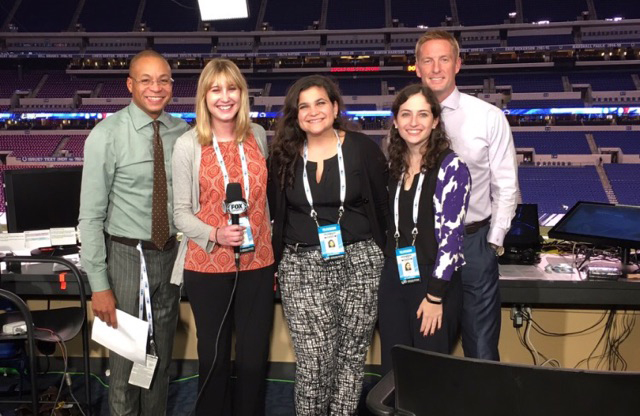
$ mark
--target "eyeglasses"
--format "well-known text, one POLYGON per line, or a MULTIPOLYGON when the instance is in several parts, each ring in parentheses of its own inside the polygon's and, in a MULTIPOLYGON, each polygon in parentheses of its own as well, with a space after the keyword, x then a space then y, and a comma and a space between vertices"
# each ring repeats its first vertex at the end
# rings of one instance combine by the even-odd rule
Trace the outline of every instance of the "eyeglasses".
POLYGON ((136 79, 132 77, 128 77, 131 79, 142 86, 146 88, 150 87, 155 84, 156 84, 160 87, 166 88, 167 87, 173 84, 174 80, 171 78, 164 78, 156 80, 154 80, 150 78, 144 78, 140 80, 136 80, 136 79))

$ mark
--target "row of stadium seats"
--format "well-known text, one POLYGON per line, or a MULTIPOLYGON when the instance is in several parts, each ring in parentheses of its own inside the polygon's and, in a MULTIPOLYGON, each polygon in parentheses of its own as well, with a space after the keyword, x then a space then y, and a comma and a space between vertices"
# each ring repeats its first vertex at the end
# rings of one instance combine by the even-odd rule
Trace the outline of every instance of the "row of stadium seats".
MULTIPOLYGON (((520 166, 518 174, 523 203, 538 203, 540 214, 549 214, 562 213, 579 201, 609 202, 595 166, 571 167, 530 167, 520 166)), ((640 164, 605 164, 604 167, 618 203, 633 205, 640 205, 640 164)), ((10 169, 31 168, 35 166, 12 166, 0 165, 0 187, 3 179, 2 171, 10 169)), ((3 193, 0 193, 0 211, 4 211, 3 193)), ((79 143, 76 138, 75 143, 79 143)))
POLYGON ((640 164, 605 164, 604 167, 611 185, 619 203, 630 205, 640 205, 640 164))
MULTIPOLYGON (((72 77, 61 72, 34 72, 25 74, 19 77, 12 71, 0 71, 0 99, 9 99, 17 92, 24 98, 74 98, 79 92, 85 97, 108 98, 124 98, 130 96, 124 79, 102 79, 72 77)), ((457 78, 460 87, 482 92, 501 92, 522 94, 522 96, 515 95, 504 107, 511 108, 584 107, 585 102, 576 91, 570 98, 562 95, 572 91, 564 91, 562 75, 544 74, 527 74, 527 76, 499 75, 483 77, 462 74, 457 78), (489 81, 493 81, 494 87, 484 87, 489 81)), ((617 92, 624 92, 624 105, 630 102, 640 102, 640 97, 634 79, 640 84, 640 71, 619 72, 608 78, 602 73, 570 73, 566 76, 570 82, 569 87, 573 89, 589 84, 592 91, 613 91, 612 99, 618 99, 617 92), (625 94, 630 91, 636 94, 625 94)), ((407 85, 418 81, 417 77, 408 74, 387 79, 375 76, 343 77, 335 77, 344 96, 378 96, 392 94, 407 85)), ((294 79, 265 79, 249 77, 249 85, 256 95, 283 97, 294 79)), ((174 97, 194 97, 197 89, 197 76, 187 78, 176 76, 174 86, 174 97)), ((608 103, 602 100, 592 100, 596 105, 608 103)))
MULTIPOLYGON (((0 151, 6 152, 11 151, 14 157, 49 157, 57 150, 68 150, 75 156, 81 156, 86 135, 72 135, 68 136, 56 135, 31 134, 27 136, 21 135, 0 135, 0 151), (62 147, 58 148, 63 138, 68 138, 62 147)), ((592 153, 589 147, 585 132, 568 131, 564 132, 526 132, 514 131, 513 136, 516 149, 533 149, 537 155, 583 155, 592 153)), ((591 133, 598 149, 613 149, 618 148, 626 155, 640 155, 640 131, 595 131, 591 133)), ((362 127, 371 127, 364 130, 382 130, 387 127, 383 124, 371 124, 362 127)), ((182 112, 193 111, 192 107, 186 108, 180 108, 174 105, 169 111, 182 112)))
POLYGON ((86 135, 73 135, 69 136, 59 135, 33 134, 27 135, 0 135, 0 151, 5 153, 10 152, 11 155, 17 158, 40 157, 51 157, 57 151, 66 150, 70 156, 82 157, 86 135))

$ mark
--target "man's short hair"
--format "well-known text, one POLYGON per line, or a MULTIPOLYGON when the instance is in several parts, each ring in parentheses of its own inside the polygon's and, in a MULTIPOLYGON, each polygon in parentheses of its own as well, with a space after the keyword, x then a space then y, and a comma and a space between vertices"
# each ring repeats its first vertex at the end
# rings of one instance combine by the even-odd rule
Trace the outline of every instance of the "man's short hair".
POLYGON ((448 41, 451 45, 453 49, 454 55, 458 59, 460 51, 459 45, 457 41, 453 35, 449 32, 442 30, 433 30, 427 32, 421 36, 416 45, 415 52, 416 59, 419 59, 419 55, 421 46, 428 41, 433 40, 444 40, 448 41))
POLYGON ((167 60, 159 53, 151 49, 147 49, 142 51, 138 53, 130 60, 129 67, 129 71, 132 69, 137 61, 143 58, 151 57, 160 59, 167 63, 167 65, 169 65, 167 60))

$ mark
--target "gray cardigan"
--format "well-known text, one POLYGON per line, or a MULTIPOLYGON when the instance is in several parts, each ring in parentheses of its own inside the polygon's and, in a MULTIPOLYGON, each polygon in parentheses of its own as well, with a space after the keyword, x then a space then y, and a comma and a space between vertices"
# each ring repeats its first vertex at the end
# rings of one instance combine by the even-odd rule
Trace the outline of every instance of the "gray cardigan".
MULTIPOLYGON (((200 211, 199 196, 199 170, 201 162, 201 146, 198 141, 195 129, 191 129, 178 138, 173 150, 172 160, 174 219, 175 226, 183 235, 171 276, 171 284, 181 285, 183 281, 183 273, 188 240, 192 240, 207 252, 211 252, 214 248, 214 243, 208 239, 214 226, 206 224, 195 216, 200 211)), ((266 133, 263 127, 252 123, 251 128, 258 145, 263 155, 267 159, 267 148, 266 133)))

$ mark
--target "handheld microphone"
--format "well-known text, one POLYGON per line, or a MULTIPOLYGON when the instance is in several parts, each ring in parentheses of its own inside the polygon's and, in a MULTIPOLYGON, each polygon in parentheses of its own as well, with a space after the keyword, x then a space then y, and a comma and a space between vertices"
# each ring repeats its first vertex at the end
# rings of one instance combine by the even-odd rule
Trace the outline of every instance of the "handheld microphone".
MULTIPOLYGON (((240 246, 234 246, 236 270, 233 286, 226 309, 216 335, 213 361, 206 377, 202 385, 199 389, 196 399, 196 408, 216 365, 218 354, 218 348, 222 329, 231 307, 235 294, 237 286, 240 266, 240 246)), ((247 211, 248 205, 246 201, 242 197, 242 189, 240 183, 228 183, 226 187, 226 197, 222 204, 223 212, 231 214, 231 223, 234 225, 239 225, 239 216, 247 211)), ((191 416, 195 411, 195 409, 188 414, 191 416)))
MULTIPOLYGON (((247 203, 242 196, 242 186, 238 183, 228 183, 226 189, 226 198, 223 205, 225 212, 228 212, 231 216, 231 222, 234 226, 239 224, 239 216, 247 211, 247 203)), ((240 255, 240 246, 234 246, 235 260, 237 268, 239 269, 240 255)))

